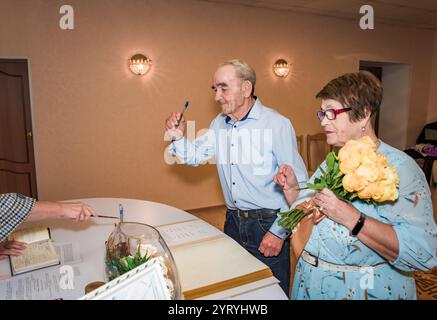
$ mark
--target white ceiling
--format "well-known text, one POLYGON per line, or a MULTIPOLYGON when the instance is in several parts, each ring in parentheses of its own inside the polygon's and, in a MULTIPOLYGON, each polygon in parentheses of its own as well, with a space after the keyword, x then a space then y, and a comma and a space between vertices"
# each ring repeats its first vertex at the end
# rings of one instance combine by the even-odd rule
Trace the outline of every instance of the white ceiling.
POLYGON ((225 3, 231 5, 236 5, 283 10, 341 18, 346 19, 359 19, 360 15, 359 10, 361 6, 366 4, 371 5, 374 9, 375 17, 375 21, 389 24, 400 25, 411 27, 437 30, 437 0, 197 0, 199 1, 221 3, 225 3))

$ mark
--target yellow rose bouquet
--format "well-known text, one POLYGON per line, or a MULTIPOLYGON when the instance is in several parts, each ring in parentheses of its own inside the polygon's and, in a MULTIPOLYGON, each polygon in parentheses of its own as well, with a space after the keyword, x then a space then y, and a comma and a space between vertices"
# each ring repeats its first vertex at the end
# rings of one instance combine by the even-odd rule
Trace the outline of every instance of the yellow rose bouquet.
MULTIPOLYGON (((337 152, 334 151, 329 153, 326 158, 326 169, 320 168, 321 176, 315 179, 313 183, 308 183, 307 188, 319 191, 327 188, 334 192, 339 198, 345 201, 351 201, 355 199, 359 199, 370 204, 376 204, 388 201, 395 201, 398 197, 398 190, 399 180, 397 174, 396 168, 388 164, 387 160, 384 154, 376 154, 377 145, 367 136, 357 140, 350 140, 337 152)), ((320 221, 324 216, 315 205, 312 199, 301 203, 294 208, 288 211, 280 213, 279 225, 291 230, 295 229, 304 217, 309 216, 313 216, 314 223, 320 221)))

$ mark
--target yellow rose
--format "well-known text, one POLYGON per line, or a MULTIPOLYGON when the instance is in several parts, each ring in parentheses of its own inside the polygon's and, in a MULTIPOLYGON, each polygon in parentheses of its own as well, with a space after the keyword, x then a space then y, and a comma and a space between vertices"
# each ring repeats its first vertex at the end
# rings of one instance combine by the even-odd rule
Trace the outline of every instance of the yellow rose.
POLYGON ((398 193, 397 186, 399 183, 399 181, 396 168, 392 166, 387 166, 389 167, 384 168, 384 179, 379 182, 382 186, 384 191, 382 196, 380 198, 376 199, 375 200, 379 202, 388 201, 393 201, 397 199, 398 197, 398 193))
POLYGON ((370 165, 374 165, 376 161, 376 155, 374 151, 376 148, 376 146, 371 139, 367 136, 366 136, 358 140, 351 140, 346 143, 340 150, 338 155, 340 163, 340 169, 342 173, 347 174, 354 173, 362 163, 370 165))
POLYGON ((350 140, 352 141, 348 141, 339 151, 339 154, 338 154, 340 161, 345 161, 350 158, 355 157, 359 152, 359 145, 357 141, 353 140, 350 140))
POLYGON ((370 137, 366 136, 357 140, 350 140, 339 150, 340 171, 345 175, 342 180, 343 188, 349 192, 357 192, 358 197, 362 199, 372 199, 378 202, 389 201, 393 201, 397 199, 398 195, 397 186, 399 182, 396 168, 389 165, 384 154, 376 154, 376 144, 372 141, 370 137))
POLYGON ((379 164, 377 164, 376 167, 378 171, 378 176, 377 180, 379 181, 383 180, 387 178, 386 169, 386 167, 382 166, 379 164))
POLYGON ((367 179, 364 177, 354 174, 346 174, 343 178, 342 183, 345 190, 349 192, 353 192, 361 190, 365 188, 368 183, 367 179))
POLYGON ((378 168, 375 165, 369 164, 363 164, 359 166, 355 172, 355 174, 364 177, 367 181, 371 182, 375 182, 378 178, 379 174, 378 168))
POLYGON ((381 153, 376 155, 377 159, 377 165, 384 167, 387 167, 388 165, 387 159, 386 158, 384 154, 381 153))
POLYGON ((361 162, 360 159, 359 153, 357 148, 354 147, 358 144, 356 144, 356 141, 349 141, 345 146, 340 149, 339 153, 340 169, 342 173, 346 174, 353 173, 359 166, 361 162))
POLYGON ((355 187, 354 182, 354 178, 353 174, 347 174, 343 177, 342 184, 344 189, 349 192, 354 192, 355 189, 353 188, 355 187))
POLYGON ((392 166, 387 166, 389 167, 382 168, 382 169, 379 173, 379 180, 383 182, 388 185, 392 184, 393 185, 397 185, 399 182, 398 175, 397 177, 397 172, 396 168, 392 166))
POLYGON ((364 154, 374 152, 376 149, 376 145, 371 139, 369 136, 365 136, 357 140, 359 146, 359 150, 361 154, 364 154))
POLYGON ((399 183, 399 179, 397 174, 397 170, 396 167, 392 166, 389 166, 387 167, 388 171, 386 172, 390 173, 386 176, 388 176, 386 180, 390 181, 393 185, 398 185, 399 183))
POLYGON ((382 185, 378 183, 374 182, 373 182, 369 184, 362 190, 358 191, 358 197, 361 199, 375 199, 375 200, 382 197, 384 193, 384 189, 382 185))
POLYGON ((340 162, 340 171, 345 174, 350 174, 354 173, 357 168, 359 167, 361 162, 360 161, 359 157, 350 157, 340 162))
POLYGON ((375 200, 375 201, 380 202, 389 201, 393 201, 397 199, 398 197, 398 191, 396 187, 396 185, 386 185, 383 189, 383 194, 380 198, 376 199, 375 200))
POLYGON ((377 163, 377 156, 375 152, 373 151, 369 151, 371 152, 364 153, 360 153, 360 158, 361 164, 367 165, 370 166, 375 166, 377 163))

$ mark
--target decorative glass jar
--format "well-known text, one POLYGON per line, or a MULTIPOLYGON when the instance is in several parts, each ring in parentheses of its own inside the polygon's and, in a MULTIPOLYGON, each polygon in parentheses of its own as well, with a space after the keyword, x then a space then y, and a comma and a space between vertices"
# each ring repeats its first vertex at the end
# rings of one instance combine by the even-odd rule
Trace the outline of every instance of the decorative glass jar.
POLYGON ((161 257, 163 261, 167 286, 169 288, 172 299, 181 299, 181 287, 175 262, 169 249, 158 230, 151 226, 146 224, 130 222, 119 222, 109 237, 106 246, 106 271, 109 282, 110 281, 127 272, 135 268, 153 258, 161 257))

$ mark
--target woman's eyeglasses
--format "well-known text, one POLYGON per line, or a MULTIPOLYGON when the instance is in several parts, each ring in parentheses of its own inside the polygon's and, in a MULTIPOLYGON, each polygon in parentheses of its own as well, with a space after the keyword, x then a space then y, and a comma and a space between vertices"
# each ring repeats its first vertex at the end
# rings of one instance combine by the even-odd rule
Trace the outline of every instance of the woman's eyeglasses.
POLYGON ((352 110, 352 108, 343 108, 341 109, 328 109, 324 111, 318 111, 317 114, 318 119, 321 121, 323 120, 325 116, 326 116, 328 120, 335 120, 337 115, 342 113, 345 112, 352 110))

